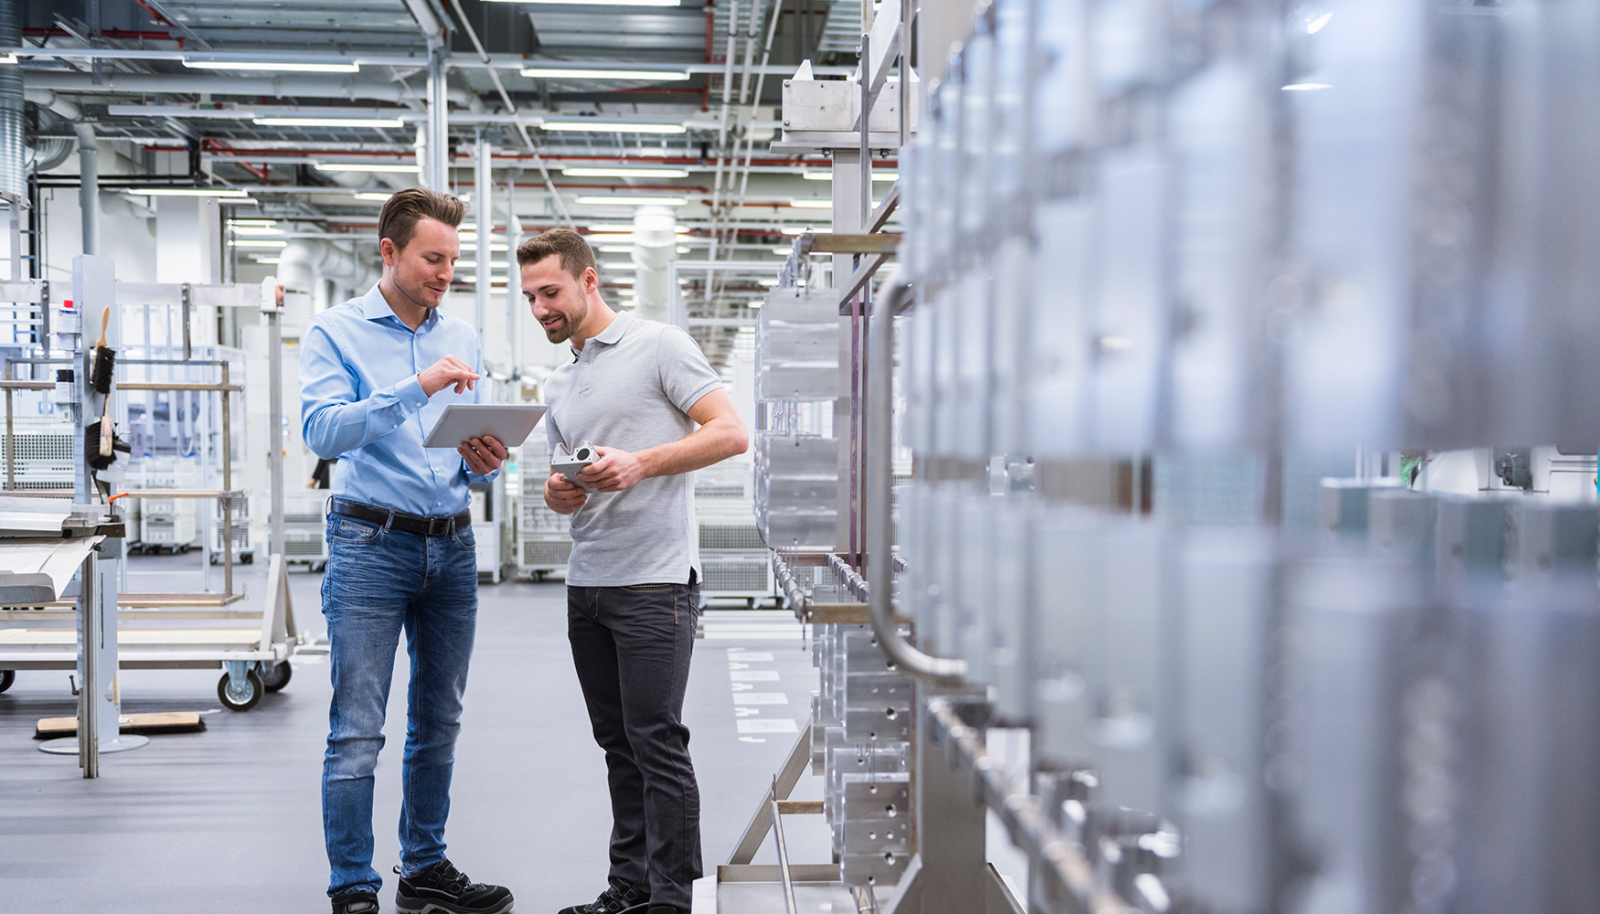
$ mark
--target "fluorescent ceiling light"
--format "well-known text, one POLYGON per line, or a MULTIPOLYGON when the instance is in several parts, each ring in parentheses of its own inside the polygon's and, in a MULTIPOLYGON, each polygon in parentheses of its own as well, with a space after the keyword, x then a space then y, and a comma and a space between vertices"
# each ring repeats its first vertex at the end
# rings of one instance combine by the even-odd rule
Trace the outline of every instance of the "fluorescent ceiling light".
POLYGON ((1331 20, 1334 14, 1331 12, 1327 12, 1311 20, 1307 23, 1306 30, 1307 34, 1315 34, 1324 28, 1331 20))
POLYGON ((684 134, 688 130, 681 124, 653 123, 591 118, 575 121, 546 121, 540 125, 544 131, 607 132, 669 134, 684 134))
POLYGON ((1282 91, 1317 91, 1331 88, 1330 84, 1315 82, 1300 82, 1286 85, 1282 87, 1282 91))
POLYGON ((281 258, 275 257, 253 257, 254 262, 262 264, 277 264, 281 262, 281 258))
POLYGON ((359 192, 353 195, 357 200, 380 201, 387 201, 392 195, 392 193, 384 192, 359 192))
POLYGON ((602 245, 599 249, 601 253, 632 253, 633 249, 632 245, 602 245))
MULTIPOLYGON (((503 242, 491 242, 488 249, 492 252, 504 252, 509 250, 508 244, 503 242)), ((464 252, 478 250, 478 243, 469 242, 460 244, 460 250, 464 252)))
POLYGON ((615 277, 608 280, 609 283, 616 285, 633 285, 636 281, 635 277, 624 276, 622 277, 615 277))
POLYGON ((237 218, 229 220, 234 227, 273 227, 277 225, 277 220, 261 218, 237 218))
POLYGON ((801 199, 791 200, 790 205, 795 208, 812 209, 831 209, 833 205, 831 200, 801 199))
POLYGON ((612 79, 625 80, 668 81, 680 81, 689 79, 689 72, 680 70, 583 69, 575 68, 530 67, 520 70, 521 76, 533 78, 578 79, 605 80, 612 79))
POLYGON ((13 53, 9 53, 5 54, 0 54, 0 64, 4 64, 13 65, 17 63, 17 56, 13 53))
POLYGON ((748 307, 756 310, 764 306, 764 299, 755 299, 748 302, 748 307))
POLYGON ((486 0, 486 2, 516 2, 529 4, 562 5, 566 6, 581 5, 604 6, 641 7, 676 7, 680 5, 678 0, 486 0))
MULTIPOLYGON (((635 228, 634 223, 598 223, 584 226, 592 233, 626 233, 631 234, 635 228)), ((678 234, 686 234, 691 231, 687 226, 677 225, 673 230, 678 234)))
POLYGON ((633 271, 638 269, 637 264, 630 262, 607 262, 600 265, 603 269, 625 271, 633 271))
POLYGON ((169 196, 180 197, 184 196, 199 197, 244 198, 248 197, 248 192, 241 190, 215 188, 141 187, 129 188, 126 193, 145 196, 169 196))
POLYGON ((581 204, 594 205, 641 206, 651 205, 672 206, 681 206, 687 203, 686 198, 678 197, 631 196, 615 195, 591 195, 578 197, 577 202, 581 204))
POLYGON ((764 278, 762 279, 758 279, 758 284, 759 284, 765 287, 773 287, 777 286, 779 281, 775 278, 764 278))
POLYGON ((269 62, 183 59, 183 64, 188 68, 220 70, 272 71, 295 72, 340 72, 349 73, 358 72, 359 64, 354 62, 341 64, 325 63, 269 62))
POLYGON ((599 243, 630 243, 634 240, 634 236, 630 233, 599 233, 583 236, 591 245, 599 243))
POLYGON ((331 163, 313 162, 314 167, 323 172, 397 173, 417 173, 420 166, 414 163, 409 164, 399 163, 331 163))
POLYGON ((689 253, 689 247, 685 246, 678 246, 676 249, 676 253, 683 254, 689 253))
POLYGON ((286 247, 288 242, 279 240, 261 239, 242 239, 233 241, 234 247, 239 248, 272 249, 281 249, 286 247))
POLYGON ((784 256, 786 256, 793 251, 792 247, 775 247, 771 249, 772 253, 784 256))
POLYGON ((781 228, 781 234, 788 236, 799 236, 810 230, 808 227, 785 226, 781 228))
POLYGON ((593 167, 565 167, 561 170, 564 175, 576 177, 608 177, 675 178, 686 178, 689 174, 688 170, 673 168, 615 168, 593 167))
MULTIPOLYGON (((898 172, 874 170, 871 179, 875 182, 892 182, 898 180, 899 176, 898 172)), ((826 181, 833 181, 833 175, 832 171, 808 171, 803 173, 803 178, 807 180, 826 181)))
POLYGON ((475 269, 477 266, 476 261, 472 260, 458 260, 454 265, 454 269, 475 269))
POLYGON ((284 235, 284 230, 268 226, 246 226, 234 225, 233 230, 236 235, 247 236, 265 236, 284 235))
POLYGON ((254 117, 253 124, 264 126, 297 126, 394 128, 404 127, 401 119, 332 117, 325 118, 309 117, 269 117, 254 117))

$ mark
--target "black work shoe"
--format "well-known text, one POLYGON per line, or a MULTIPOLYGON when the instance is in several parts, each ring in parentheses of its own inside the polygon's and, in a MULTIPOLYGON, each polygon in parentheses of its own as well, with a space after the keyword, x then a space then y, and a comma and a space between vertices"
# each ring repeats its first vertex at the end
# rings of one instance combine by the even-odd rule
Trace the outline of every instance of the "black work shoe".
POLYGON ((649 903, 650 891, 648 885, 635 884, 614 877, 609 880, 608 888, 600 894, 594 902, 586 905, 568 907, 561 910, 558 914, 623 914, 623 912, 635 912, 643 914, 649 903))
POLYGON ((355 891, 331 897, 332 909, 332 914, 378 914, 379 910, 378 896, 374 893, 363 891, 355 891))
POLYGON ((657 905, 652 903, 647 910, 647 914, 689 914, 683 909, 663 904, 657 905))
POLYGON ((445 859, 411 878, 401 877, 396 895, 396 906, 400 914, 503 914, 512 910, 513 900, 511 892, 505 887, 474 883, 445 859))

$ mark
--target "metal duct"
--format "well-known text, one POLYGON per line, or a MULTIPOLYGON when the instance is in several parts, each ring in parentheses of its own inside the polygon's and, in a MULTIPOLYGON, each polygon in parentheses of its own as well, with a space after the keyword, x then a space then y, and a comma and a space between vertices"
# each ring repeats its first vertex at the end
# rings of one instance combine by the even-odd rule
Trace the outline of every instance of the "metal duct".
POLYGON ((635 290, 637 299, 636 314, 642 318, 664 322, 668 320, 671 293, 669 264, 676 256, 677 239, 675 217, 671 209, 658 206, 647 206, 636 209, 633 234, 634 244, 632 259, 636 265, 635 290))
MULTIPOLYGON (((26 195, 24 164, 25 141, 23 124, 24 102, 21 69, 14 65, 0 65, 0 190, 21 197, 26 195)), ((10 0, 0 0, 0 47, 17 47, 21 45, 21 4, 10 0)))
POLYGON ((82 254, 95 255, 99 253, 100 226, 100 214, 97 147, 93 124, 81 122, 76 125, 80 160, 80 200, 82 231, 82 254))
POLYGON ((82 113, 76 104, 53 91, 27 86, 24 90, 24 98, 29 101, 48 109, 68 120, 76 121, 81 119, 82 113))
POLYGON ((40 137, 35 140, 33 160, 27 163, 27 169, 35 174, 41 174, 51 170, 63 163, 71 154, 74 148, 73 141, 60 137, 40 137))
MULTIPOLYGON (((222 96, 334 98, 379 100, 408 105, 415 102, 417 91, 398 82, 371 82, 323 77, 240 78, 236 77, 113 73, 103 73, 101 85, 93 85, 90 73, 30 72, 27 76, 27 88, 63 92, 136 95, 153 93, 176 94, 208 93, 222 96)), ((461 89, 447 90, 448 101, 464 106, 470 105, 474 97, 472 93, 461 89)), ((7 71, 16 72, 16 68, 0 68, 0 73, 7 71)))

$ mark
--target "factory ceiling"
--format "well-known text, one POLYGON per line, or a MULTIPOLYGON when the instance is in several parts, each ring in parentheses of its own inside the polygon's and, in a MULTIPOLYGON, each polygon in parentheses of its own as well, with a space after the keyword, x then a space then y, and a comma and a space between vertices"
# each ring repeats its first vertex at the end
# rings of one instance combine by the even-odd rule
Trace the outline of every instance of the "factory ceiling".
MULTIPOLYGON (((783 79, 809 59, 820 78, 841 78, 854 70, 862 22, 861 0, 671 0, 573 3, 430 0, 22 0, 23 29, 14 64, 24 76, 29 137, 39 159, 73 135, 73 121, 90 120, 101 138, 123 141, 151 182, 246 189, 259 204, 256 215, 289 220, 298 233, 370 236, 383 194, 418 182, 419 151, 426 128, 430 46, 440 46, 448 85, 451 187, 472 191, 475 142, 481 135, 493 148, 495 186, 517 185, 517 220, 526 232, 566 222, 580 227, 632 218, 632 210, 602 201, 622 195, 675 198, 684 260, 728 262, 726 269, 687 281, 684 299, 701 318, 747 318, 761 278, 775 274, 779 248, 802 227, 829 225, 826 182, 827 160, 772 153, 783 79), (637 175, 604 173, 621 169, 653 169, 637 175)), ((70 183, 72 176, 45 173, 39 183, 70 183)), ((700 331, 720 352, 725 333, 700 331)))

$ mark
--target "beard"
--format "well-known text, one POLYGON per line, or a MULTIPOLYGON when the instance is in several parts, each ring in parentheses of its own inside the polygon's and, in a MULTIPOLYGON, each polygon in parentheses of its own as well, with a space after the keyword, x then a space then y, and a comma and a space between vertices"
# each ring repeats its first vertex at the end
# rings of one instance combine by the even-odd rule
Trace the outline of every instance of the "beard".
POLYGON ((586 301, 580 303, 575 314, 559 313, 560 320, 553 326, 548 326, 541 324, 546 333, 548 341, 555 344, 563 343, 569 340, 577 327, 581 326, 587 315, 588 308, 586 301))

